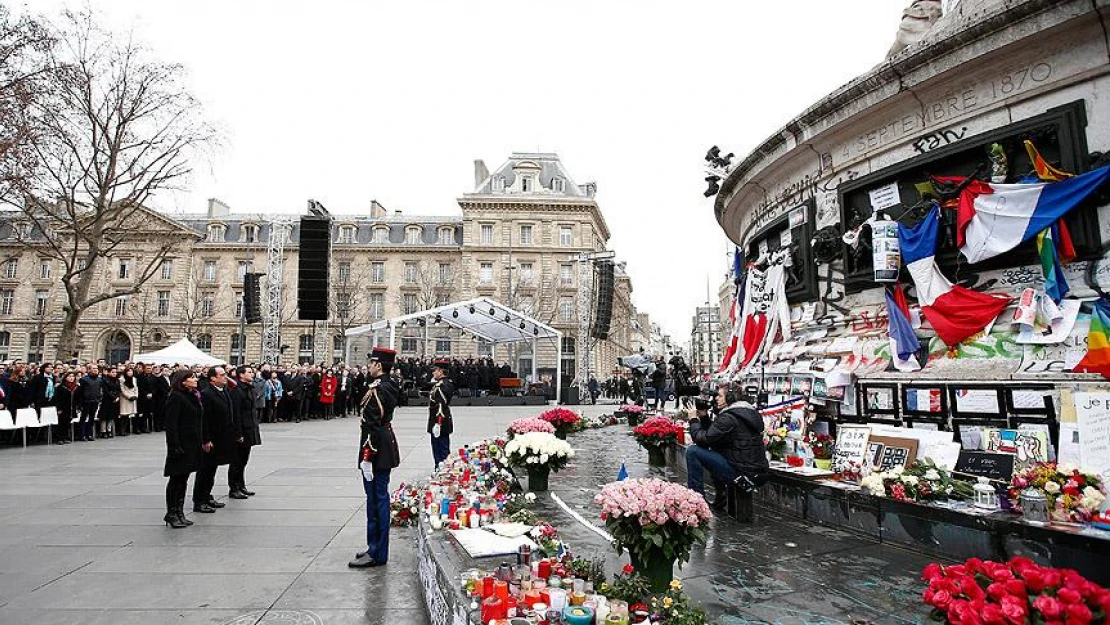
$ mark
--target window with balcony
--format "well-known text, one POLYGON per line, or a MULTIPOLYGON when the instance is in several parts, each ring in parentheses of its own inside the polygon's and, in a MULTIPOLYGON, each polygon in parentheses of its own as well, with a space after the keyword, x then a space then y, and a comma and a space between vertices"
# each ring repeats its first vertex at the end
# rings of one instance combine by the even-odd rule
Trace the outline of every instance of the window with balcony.
POLYGON ((157 296, 157 317, 168 317, 171 304, 171 292, 166 290, 158 291, 157 296))
POLYGON ((161 266, 161 270, 160 274, 161 280, 167 281, 172 280, 173 274, 173 261, 168 259, 162 261, 161 266))
POLYGON ((356 236, 357 230, 355 226, 349 225, 344 225, 339 227, 339 243, 344 244, 352 244, 356 242, 356 236))
POLYGON ((40 259, 39 268, 40 268, 39 275, 39 279, 46 280, 50 279, 52 276, 52 261, 48 259, 40 259))
POLYGON ((410 226, 406 228, 406 243, 412 245, 420 244, 422 241, 423 229, 418 226, 410 226))
POLYGON ((490 224, 482 224, 480 227, 480 243, 483 245, 493 245, 493 235, 494 227, 490 224))
POLYGON ((210 224, 207 229, 207 242, 224 242, 226 237, 226 229, 224 225, 216 224, 210 224))
POLYGON ((203 277, 205 282, 215 282, 217 274, 217 261, 213 260, 205 260, 203 267, 203 277))
POLYGON ((371 282, 376 283, 383 283, 385 275, 384 268, 384 262, 380 261, 375 261, 371 263, 371 282))
POLYGON ((484 285, 489 285, 493 283, 493 262, 484 262, 479 264, 479 284, 484 285))
POLYGON ((46 290, 36 290, 35 295, 34 315, 37 317, 43 317, 46 315, 49 298, 49 292, 46 290))
POLYGON ((572 227, 568 226, 560 226, 559 231, 559 237, 560 245, 564 247, 571 247, 573 244, 573 234, 572 227))
POLYGON ((414 261, 406 261, 404 264, 404 280, 406 284, 416 284, 418 276, 418 263, 414 261))
POLYGON ((521 245, 533 245, 533 225, 520 225, 520 235, 519 239, 521 245))
POLYGON ((384 226, 382 227, 376 227, 373 231, 372 243, 377 244, 387 244, 389 241, 389 228, 384 226))

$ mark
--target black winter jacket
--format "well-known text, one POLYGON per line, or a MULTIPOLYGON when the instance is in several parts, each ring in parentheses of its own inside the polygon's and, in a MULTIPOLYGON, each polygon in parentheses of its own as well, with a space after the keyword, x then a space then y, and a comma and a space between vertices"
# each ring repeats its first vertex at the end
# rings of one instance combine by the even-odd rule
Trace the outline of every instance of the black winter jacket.
POLYGON ((696 419, 690 422, 691 438, 695 444, 721 453, 736 470, 750 477, 768 473, 769 465, 763 443, 764 424, 762 418, 753 406, 745 402, 736 402, 721 412, 708 424, 696 419))

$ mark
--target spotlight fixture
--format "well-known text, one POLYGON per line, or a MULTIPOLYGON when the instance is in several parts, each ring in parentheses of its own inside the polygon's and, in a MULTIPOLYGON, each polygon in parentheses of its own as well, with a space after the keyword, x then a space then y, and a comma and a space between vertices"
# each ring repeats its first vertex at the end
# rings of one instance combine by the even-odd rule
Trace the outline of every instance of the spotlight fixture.
POLYGON ((402 321, 400 324, 400 327, 404 328, 407 326, 407 322, 406 321, 402 321))
POLYGON ((425 327, 426 323, 426 321, 424 318, 420 318, 416 321, 418 321, 418 325, 421 327, 425 327))
POLYGON ((440 313, 439 315, 437 312, 437 314, 435 317, 435 323, 437 324, 441 322, 442 321, 442 317, 440 313))
POLYGON ((509 324, 510 320, 510 316, 507 312, 504 318, 504 322, 509 324))
POLYGON ((470 315, 475 313, 475 306, 473 305, 472 304, 469 308, 470 315))
POLYGON ((719 193, 720 189, 720 185, 718 183, 721 178, 715 175, 709 175, 704 179, 708 184, 708 188, 703 194, 706 198, 711 197, 719 193))
POLYGON ((458 318, 459 316, 459 314, 457 310, 453 310, 452 315, 453 318, 458 318))
POLYGON ((495 309, 492 305, 491 307, 489 313, 491 316, 495 315, 495 309))
POLYGON ((533 334, 537 337, 539 333, 538 329, 539 328, 534 326, 533 330, 533 334))
POLYGON ((526 328, 526 325, 522 320, 519 325, 519 327, 522 331, 523 330, 526 328))

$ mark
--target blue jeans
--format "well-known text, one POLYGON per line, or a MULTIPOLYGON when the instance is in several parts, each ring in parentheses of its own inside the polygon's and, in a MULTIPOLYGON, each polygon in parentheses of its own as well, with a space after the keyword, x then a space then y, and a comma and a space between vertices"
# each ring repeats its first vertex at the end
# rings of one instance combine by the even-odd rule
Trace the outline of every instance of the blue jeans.
POLYGON ((437 438, 433 435, 430 435, 431 447, 435 465, 437 466, 447 458, 450 452, 450 435, 444 434, 437 438))
POLYGON ((721 453, 695 445, 690 445, 686 451, 686 459, 688 475, 688 488, 704 495, 704 471, 708 470, 715 483, 726 483, 735 480, 738 474, 735 469, 721 453))
POLYGON ((363 478, 364 488, 367 498, 366 510, 367 516, 367 553, 376 562, 383 563, 388 562, 390 521, 390 502, 389 487, 390 469, 380 470, 375 469, 373 473, 374 478, 372 482, 363 478))

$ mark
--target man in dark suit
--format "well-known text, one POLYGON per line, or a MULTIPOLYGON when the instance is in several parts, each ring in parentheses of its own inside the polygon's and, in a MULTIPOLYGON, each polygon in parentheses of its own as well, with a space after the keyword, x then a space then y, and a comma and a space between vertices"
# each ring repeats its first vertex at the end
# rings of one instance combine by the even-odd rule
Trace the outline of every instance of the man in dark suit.
POLYGON ((236 456, 237 445, 243 440, 236 418, 236 406, 228 386, 228 377, 224 368, 218 366, 209 368, 206 376, 208 383, 201 395, 203 412, 202 431, 203 448, 206 453, 194 484, 193 494, 194 512, 211 513, 226 505, 213 499, 212 491, 218 466, 230 464, 236 456))
POLYGON ((429 394, 429 413, 427 430, 431 437, 431 445, 434 463, 437 466, 446 459, 450 451, 450 435, 453 431, 453 422, 450 406, 450 401, 455 391, 453 383, 449 380, 446 374, 450 365, 449 361, 436 361, 432 369, 432 384, 429 394))
POLYGON ((239 383, 236 387, 233 397, 237 419, 239 437, 237 441, 235 457, 230 464, 228 471, 229 497, 233 499, 245 499, 257 493, 247 490, 245 483, 245 469, 250 457, 251 447, 261 445, 260 424, 261 411, 257 409, 258 391, 254 383, 254 369, 248 366, 240 366, 238 370, 239 383))
POLYGON ((137 407, 140 418, 135 433, 148 433, 152 430, 153 424, 154 394, 154 378, 151 365, 147 364, 136 375, 139 394, 137 402, 137 407))
POLYGON ((152 410, 153 416, 153 425, 154 431, 159 432, 164 429, 164 421, 165 407, 171 389, 170 380, 171 367, 167 366, 163 367, 159 366, 155 366, 153 370, 152 381, 153 395, 154 393, 152 410))
POLYGON ((369 365, 370 385, 362 401, 362 417, 360 427, 359 466, 367 499, 367 551, 356 554, 356 558, 348 563, 350 568, 362 568, 385 565, 388 559, 390 520, 390 505, 389 482, 391 470, 400 465, 400 452, 391 425, 399 390, 389 374, 397 356, 395 351, 374 347, 369 365))

